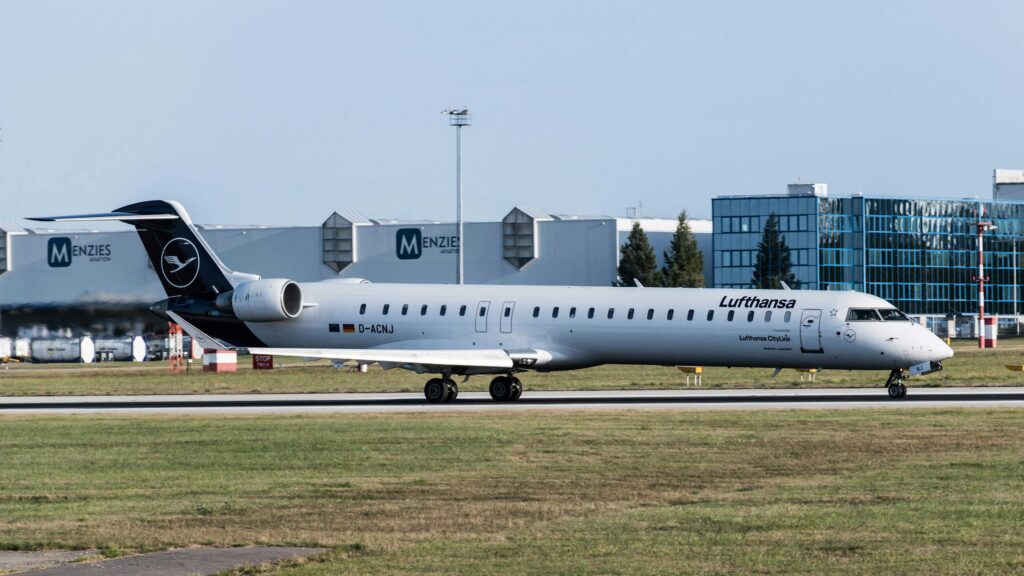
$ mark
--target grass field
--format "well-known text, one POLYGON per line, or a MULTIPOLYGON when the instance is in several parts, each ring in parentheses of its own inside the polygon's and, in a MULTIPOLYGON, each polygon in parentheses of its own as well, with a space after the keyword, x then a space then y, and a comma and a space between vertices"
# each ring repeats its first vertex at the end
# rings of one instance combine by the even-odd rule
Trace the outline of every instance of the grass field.
POLYGON ((273 574, 524 574, 809 573, 858 574, 1012 573, 1024 571, 1024 412, 1005 410, 830 411, 826 412, 633 412, 255 417, 0 417, 0 549, 100 547, 112 554, 193 545, 295 544, 328 546, 332 551, 320 560, 267 570, 273 574))
MULTIPOLYGON (((10 365, 7 370, 0 369, 0 395, 233 393, 238 392, 336 392, 421 391, 427 377, 402 370, 383 371, 373 366, 367 375, 332 368, 325 361, 307 362, 291 359, 284 360, 283 368, 268 372, 255 372, 249 369, 248 358, 242 357, 239 374, 207 374, 198 369, 179 375, 168 374, 164 362, 76 365, 10 365)), ((909 381, 911 386, 1024 385, 1024 373, 1007 371, 1004 364, 1024 364, 1024 339, 1004 340, 996 350, 978 350, 974 341, 955 343, 956 356, 944 363, 944 371, 909 381)), ((613 365, 578 371, 547 374, 527 373, 522 376, 527 390, 668 389, 686 387, 684 374, 672 367, 613 365)), ((769 369, 705 368, 704 388, 828 387, 882 387, 888 374, 884 372, 825 371, 818 374, 815 382, 802 381, 800 373, 788 369, 772 380, 769 369)), ((491 378, 478 376, 459 386, 466 391, 485 391, 491 378)))

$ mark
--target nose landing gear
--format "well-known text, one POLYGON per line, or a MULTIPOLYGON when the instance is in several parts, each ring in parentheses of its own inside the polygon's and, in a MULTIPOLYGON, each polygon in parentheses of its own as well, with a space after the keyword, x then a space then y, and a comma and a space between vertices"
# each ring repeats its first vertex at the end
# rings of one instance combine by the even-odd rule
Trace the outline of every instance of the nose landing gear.
POLYGON ((906 374, 902 369, 893 369, 889 376, 886 385, 888 394, 890 398, 897 399, 904 398, 907 393, 907 388, 905 384, 906 374))

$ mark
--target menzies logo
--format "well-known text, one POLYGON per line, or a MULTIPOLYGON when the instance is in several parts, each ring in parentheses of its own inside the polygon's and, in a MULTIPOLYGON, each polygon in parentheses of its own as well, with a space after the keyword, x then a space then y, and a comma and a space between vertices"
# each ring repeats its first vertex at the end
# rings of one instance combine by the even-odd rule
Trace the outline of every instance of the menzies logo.
POLYGON ((188 287, 194 282, 198 275, 200 264, 199 254, 194 244, 189 240, 182 238, 174 238, 165 245, 162 251, 160 261, 160 270, 163 277, 171 286, 181 289, 188 287))
POLYGON ((417 228, 403 228, 396 231, 396 252, 397 258, 401 260, 416 259, 421 258, 423 245, 422 238, 422 231, 417 228))
POLYGON ((90 262, 110 262, 112 252, 110 244, 96 244, 74 245, 70 237, 53 237, 48 240, 47 247, 47 262, 50 267, 69 267, 75 258, 85 258, 90 262))

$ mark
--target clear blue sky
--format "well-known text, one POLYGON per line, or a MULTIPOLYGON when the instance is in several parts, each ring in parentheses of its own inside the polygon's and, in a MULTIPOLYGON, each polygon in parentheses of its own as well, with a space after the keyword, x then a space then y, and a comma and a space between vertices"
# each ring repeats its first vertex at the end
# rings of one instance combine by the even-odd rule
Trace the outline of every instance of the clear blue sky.
POLYGON ((470 106, 475 118, 464 139, 466 214, 469 219, 497 219, 516 203, 560 213, 619 215, 641 200, 646 215, 671 217, 684 207, 694 216, 710 216, 710 198, 718 194, 779 193, 793 180, 828 182, 832 194, 988 196, 993 167, 1024 168, 1024 33, 1024 2, 803 2, 473 2, 37 1, 0 1, 0 217, 103 210, 141 199, 171 198, 183 201, 199 223, 317 224, 333 210, 355 209, 371 217, 454 218, 454 135, 440 111, 447 106, 470 106))

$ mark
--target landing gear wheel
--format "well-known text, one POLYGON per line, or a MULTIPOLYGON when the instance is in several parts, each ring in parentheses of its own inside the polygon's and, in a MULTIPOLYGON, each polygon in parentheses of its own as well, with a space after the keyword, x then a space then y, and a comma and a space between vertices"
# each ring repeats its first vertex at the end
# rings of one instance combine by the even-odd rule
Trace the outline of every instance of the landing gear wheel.
POLYGON ((449 388, 441 378, 435 378, 428 380, 424 388, 424 395, 427 401, 433 403, 438 403, 446 401, 449 397, 449 388))
POLYGON ((887 388, 888 393, 889 397, 893 399, 897 399, 902 398, 902 394, 904 393, 905 387, 898 383, 891 383, 887 388))
POLYGON ((490 394, 493 400, 500 402, 509 401, 513 393, 511 379, 504 376, 500 376, 493 379, 489 387, 490 394))
POLYGON ((455 400, 458 396, 459 392, 458 384, 453 381, 449 379, 447 382, 448 396, 446 400, 447 402, 451 402, 455 400))
POLYGON ((509 400, 514 401, 518 400, 522 394, 523 388, 521 381, 517 378, 511 376, 511 394, 509 400))
POLYGON ((907 386, 901 382, 900 385, 900 398, 902 398, 906 397, 907 393, 907 386))

